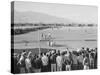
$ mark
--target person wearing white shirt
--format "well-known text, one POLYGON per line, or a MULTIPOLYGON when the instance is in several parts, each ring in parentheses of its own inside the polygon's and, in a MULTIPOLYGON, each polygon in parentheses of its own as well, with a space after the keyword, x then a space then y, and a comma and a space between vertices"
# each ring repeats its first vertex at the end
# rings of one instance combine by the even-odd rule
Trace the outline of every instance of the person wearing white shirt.
POLYGON ((48 66, 48 56, 47 58, 46 53, 44 53, 41 59, 42 61, 43 68, 43 72, 47 72, 48 66))
POLYGON ((63 62, 62 57, 60 54, 60 52, 56 58, 57 67, 57 71, 62 71, 62 60, 63 62))
POLYGON ((31 66, 32 68, 31 64, 31 61, 29 57, 28 56, 25 60, 26 69, 29 74, 31 71, 31 66))

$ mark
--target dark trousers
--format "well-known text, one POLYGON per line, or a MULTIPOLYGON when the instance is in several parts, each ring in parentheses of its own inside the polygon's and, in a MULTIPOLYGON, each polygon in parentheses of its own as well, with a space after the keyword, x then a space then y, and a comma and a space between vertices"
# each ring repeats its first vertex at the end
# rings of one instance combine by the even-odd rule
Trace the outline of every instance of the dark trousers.
POLYGON ((83 68, 84 68, 82 63, 78 63, 78 65, 77 69, 79 70, 83 70, 83 68))
POLYGON ((48 65, 43 65, 41 69, 42 72, 48 72, 48 65))
POLYGON ((71 70, 78 70, 77 64, 72 64, 71 66, 71 70))

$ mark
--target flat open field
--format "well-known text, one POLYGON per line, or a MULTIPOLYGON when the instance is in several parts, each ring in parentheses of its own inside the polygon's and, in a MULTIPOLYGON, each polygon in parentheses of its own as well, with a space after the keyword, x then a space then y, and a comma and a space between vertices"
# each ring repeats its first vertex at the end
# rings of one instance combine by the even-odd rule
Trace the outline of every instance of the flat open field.
POLYGON ((53 28, 52 30, 52 28, 41 30, 36 31, 24 34, 18 35, 14 35, 14 49, 29 49, 40 48, 55 49, 62 49, 67 47, 70 48, 75 48, 73 49, 84 47, 88 47, 92 48, 97 47, 97 27, 63 27, 61 28, 53 28), (48 35, 48 33, 50 33, 53 39, 52 40, 56 43, 54 44, 65 45, 62 47, 51 47, 48 45, 48 41, 38 41, 41 40, 41 35, 43 34, 48 35))

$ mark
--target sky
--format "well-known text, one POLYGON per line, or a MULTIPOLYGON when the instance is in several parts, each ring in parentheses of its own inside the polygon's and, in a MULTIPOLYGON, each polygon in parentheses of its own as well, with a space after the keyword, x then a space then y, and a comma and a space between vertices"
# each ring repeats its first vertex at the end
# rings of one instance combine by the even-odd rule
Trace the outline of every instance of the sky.
POLYGON ((23 12, 31 12, 29 11, 34 12, 36 12, 48 14, 54 16, 63 18, 71 20, 78 23, 93 23, 97 24, 98 22, 98 10, 97 6, 89 6, 85 5, 87 6, 83 5, 76 5, 62 4, 49 3, 45 3, 33 2, 27 2, 19 1, 15 1, 14 8, 16 11, 23 12))

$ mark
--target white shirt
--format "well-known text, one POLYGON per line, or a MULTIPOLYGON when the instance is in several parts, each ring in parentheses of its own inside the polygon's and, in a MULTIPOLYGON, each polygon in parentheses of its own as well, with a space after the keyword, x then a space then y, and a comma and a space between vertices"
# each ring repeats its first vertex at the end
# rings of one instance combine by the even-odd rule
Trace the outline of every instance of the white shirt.
POLYGON ((62 66, 62 56, 57 56, 56 61, 58 66, 62 66))
POLYGON ((44 66, 48 65, 48 58, 45 54, 41 59, 44 66))
POLYGON ((30 67, 31 67, 31 62, 29 58, 26 58, 25 63, 27 68, 30 67))

